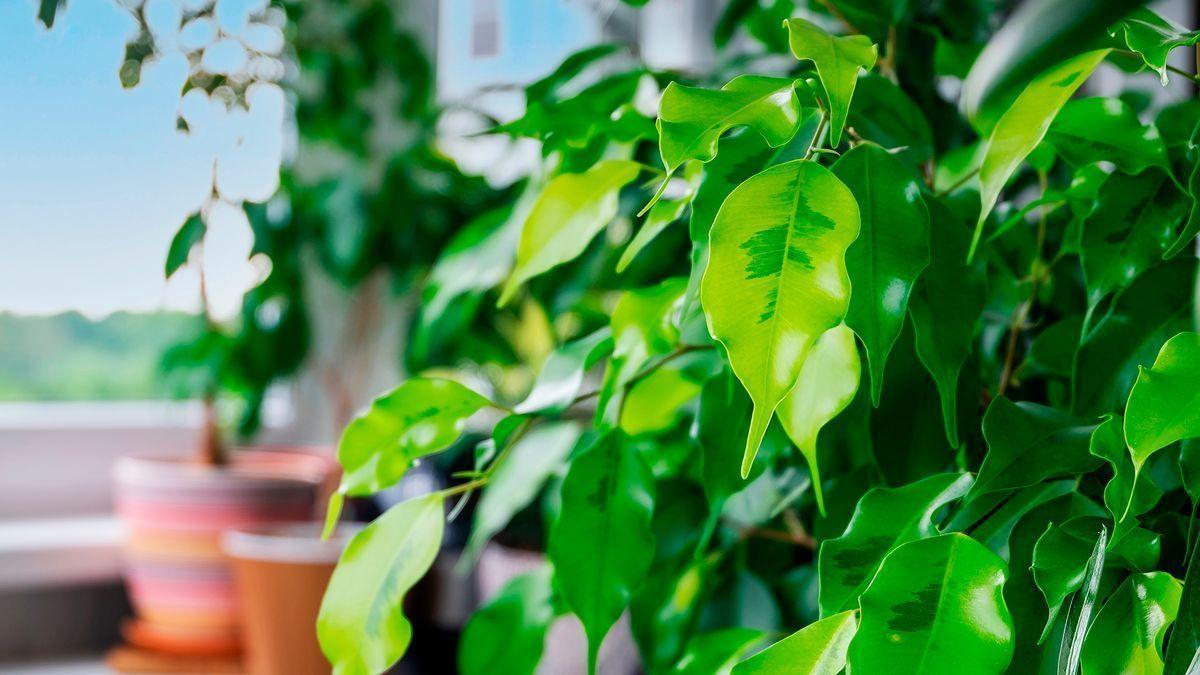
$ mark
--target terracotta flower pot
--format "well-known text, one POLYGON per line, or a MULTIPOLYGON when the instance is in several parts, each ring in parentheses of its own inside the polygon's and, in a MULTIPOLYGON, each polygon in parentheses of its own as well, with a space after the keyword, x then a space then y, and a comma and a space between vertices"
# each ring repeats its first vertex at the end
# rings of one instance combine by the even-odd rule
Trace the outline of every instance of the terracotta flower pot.
POLYGON ((125 627, 126 638, 136 646, 182 655, 219 655, 239 652, 239 615, 231 569, 220 548, 220 536, 224 530, 309 519, 313 517, 319 488, 327 475, 329 462, 319 457, 300 453, 243 451, 226 467, 214 467, 170 460, 127 457, 119 459, 115 468, 115 506, 127 529, 126 581, 136 618, 125 627))
POLYGON ((278 673, 293 675, 324 675, 330 672, 330 665, 322 653, 316 635, 316 622, 324 592, 343 548, 357 528, 343 527, 328 541, 320 540, 320 526, 315 523, 297 523, 292 525, 264 526, 227 532, 223 540, 224 551, 232 561, 240 602, 247 671, 253 675, 274 675, 278 673))

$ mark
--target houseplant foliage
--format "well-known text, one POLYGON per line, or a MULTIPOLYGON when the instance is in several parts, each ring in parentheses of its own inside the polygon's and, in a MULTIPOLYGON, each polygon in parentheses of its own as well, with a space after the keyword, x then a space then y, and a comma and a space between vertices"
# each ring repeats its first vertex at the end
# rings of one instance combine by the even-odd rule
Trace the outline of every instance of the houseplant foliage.
POLYGON ((510 207, 460 232, 435 266, 424 312, 456 312, 467 302, 475 323, 511 321, 513 309, 542 318, 558 342, 526 395, 510 398, 479 386, 496 355, 463 350, 454 360, 471 378, 414 377, 381 397, 347 427, 338 451, 346 472, 339 495, 367 495, 396 483, 413 464, 448 449, 481 410, 501 414, 458 484, 399 505, 367 527, 347 550, 327 592, 317 633, 337 673, 379 673, 401 657, 414 638, 402 601, 435 559, 449 506, 479 496, 464 566, 518 513, 531 509, 544 519, 546 566, 509 582, 466 625, 459 656, 462 672, 532 673, 552 621, 571 614, 583 625, 593 671, 600 644, 625 611, 647 672, 817 673, 1188 672, 1200 643, 1200 567, 1191 564, 1200 484, 1200 335, 1194 331, 1200 105, 1150 106, 1143 96, 1086 97, 1088 77, 1106 63, 1157 81, 1167 52, 1197 37, 1128 2, 1028 2, 1004 18, 985 3, 867 3, 833 0, 808 7, 733 2, 718 28, 719 45, 745 29, 756 50, 720 61, 712 80, 651 72, 606 46, 580 52, 526 90, 527 113, 493 132, 540 140, 545 160, 510 207), (657 109, 642 105, 647 89, 659 92, 657 109))

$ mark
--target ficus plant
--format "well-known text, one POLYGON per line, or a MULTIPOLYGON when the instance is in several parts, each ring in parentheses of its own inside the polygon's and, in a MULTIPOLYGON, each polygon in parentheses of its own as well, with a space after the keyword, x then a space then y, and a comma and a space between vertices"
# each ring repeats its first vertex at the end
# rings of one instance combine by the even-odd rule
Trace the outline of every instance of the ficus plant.
POLYGON ((1122 68, 1127 82, 1194 77, 1167 65, 1167 54, 1199 37, 1130 2, 1031 0, 1003 17, 988 3, 869 3, 833 0, 811 6, 733 2, 718 25, 717 45, 757 45, 736 55, 726 47, 709 75, 652 72, 608 45, 584 50, 526 89, 526 113, 492 132, 540 141, 544 159, 512 203, 468 225, 451 241, 429 278, 423 313, 457 313, 463 330, 499 323, 555 338, 552 353, 526 365, 538 375, 518 394, 496 374, 524 366, 485 350, 461 352, 450 370, 411 378, 379 398, 347 427, 337 450, 345 474, 329 515, 333 524, 342 497, 377 493, 489 420, 458 483, 394 506, 353 538, 333 576, 317 623, 321 644, 338 673, 381 673, 404 655, 414 638, 403 600, 438 556, 448 515, 473 514, 459 569, 466 571, 520 513, 542 521, 545 566, 511 580, 466 623, 457 659, 463 673, 533 673, 551 623, 578 620, 587 639, 586 664, 595 672, 600 646, 624 613, 648 673, 1196 673, 1200 633, 1200 566, 1193 565, 1200 464, 1200 334, 1195 331, 1196 235, 1200 228, 1200 103, 1155 104, 1145 95, 1089 96, 1089 77, 1099 69, 1122 68))

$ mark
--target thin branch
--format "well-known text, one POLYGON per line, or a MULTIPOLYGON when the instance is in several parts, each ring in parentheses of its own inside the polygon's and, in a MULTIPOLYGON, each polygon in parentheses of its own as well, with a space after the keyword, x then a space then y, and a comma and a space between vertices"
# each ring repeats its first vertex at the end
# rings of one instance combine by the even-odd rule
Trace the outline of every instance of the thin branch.
POLYGON ((979 173, 979 168, 977 167, 969 172, 954 183, 943 190, 936 193, 936 196, 941 197, 952 193, 962 186, 979 173))

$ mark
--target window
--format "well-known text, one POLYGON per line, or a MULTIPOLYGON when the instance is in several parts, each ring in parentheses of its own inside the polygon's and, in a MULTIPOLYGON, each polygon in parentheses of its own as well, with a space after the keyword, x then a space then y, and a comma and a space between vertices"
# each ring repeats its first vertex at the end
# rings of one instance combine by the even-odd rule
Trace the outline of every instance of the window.
POLYGON ((472 20, 471 51, 472 56, 476 58, 488 58, 498 56, 500 52, 500 0, 473 0, 472 20))

